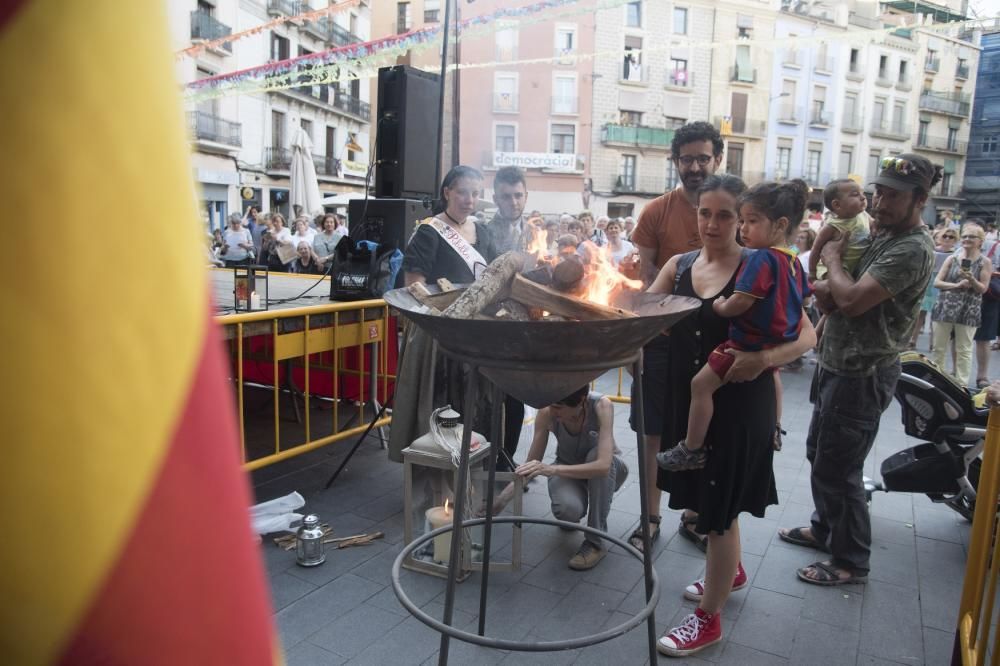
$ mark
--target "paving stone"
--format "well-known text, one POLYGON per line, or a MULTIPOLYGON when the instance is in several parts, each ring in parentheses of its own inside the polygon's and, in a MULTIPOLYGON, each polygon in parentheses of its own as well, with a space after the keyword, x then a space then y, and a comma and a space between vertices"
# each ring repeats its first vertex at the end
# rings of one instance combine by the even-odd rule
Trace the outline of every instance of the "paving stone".
POLYGON ((740 518, 740 539, 742 552, 757 555, 764 555, 773 538, 777 538, 776 533, 780 523, 776 520, 764 519, 745 516, 740 518))
POLYGON ((916 512, 915 521, 915 530, 917 535, 921 537, 951 542, 958 544, 962 543, 962 532, 969 530, 970 524, 956 512, 952 511, 948 513, 935 511, 916 512))
POLYGON ((789 661, 794 664, 809 664, 813 666, 839 666, 845 663, 853 663, 858 653, 860 634, 857 630, 841 628, 832 631, 829 625, 802 618, 799 623, 789 661))
POLYGON ((285 573, 278 573, 269 576, 272 600, 275 612, 280 610, 316 589, 317 586, 285 573))
POLYGON ((588 583, 581 582, 547 614, 533 628, 532 633, 544 640, 558 640, 589 635, 602 629, 625 597, 624 593, 588 583))
POLYGON ((825 557, 821 552, 788 544, 788 548, 776 544, 769 548, 757 569, 753 583, 754 587, 802 598, 805 594, 807 584, 798 579, 795 571, 825 557))
POLYGON ((337 666, 347 662, 345 658, 308 642, 302 642, 292 648, 285 653, 285 662, 287 666, 337 666))
POLYGON ((277 626, 283 645, 291 648, 326 624, 361 604, 382 590, 384 586, 350 574, 345 574, 334 581, 317 589, 279 611, 275 616, 277 626))
MULTIPOLYGON (((729 640, 760 651, 773 653, 786 658, 790 656, 801 615, 802 601, 799 597, 782 594, 755 586, 748 594, 743 609, 729 634, 729 640)), ((761 576, 758 570, 757 579, 761 576)))
POLYGON ((416 666, 423 663, 428 657, 438 650, 441 635, 414 618, 410 617, 404 620, 385 633, 376 641, 348 662, 352 666, 357 665, 383 666, 390 664, 397 666, 416 666))
POLYGON ((803 584, 806 589, 803 598, 802 615, 805 619, 848 630, 856 631, 860 629, 864 597, 862 591, 854 591, 854 588, 863 588, 863 586, 842 586, 826 587, 814 585, 803 584))
POLYGON ((920 605, 917 591, 911 588, 894 585, 871 579, 865 587, 862 615, 860 653, 903 663, 923 663, 924 659, 921 641, 917 639, 921 634, 921 624, 920 605))
POLYGON ((916 555, 919 567, 917 576, 919 584, 921 604, 921 619, 925 626, 945 631, 953 631, 956 625, 966 562, 966 551, 960 544, 917 537, 916 555))
MULTIPOLYGON (((647 639, 647 624, 643 622, 627 633, 609 641, 581 649, 579 656, 574 663, 578 666, 603 666, 616 663, 620 664, 639 665, 649 663, 649 653, 647 639)), ((606 630, 629 621, 632 616, 619 612, 615 612, 609 618, 602 630, 606 630)), ((657 632, 663 629, 657 626, 657 632)))
POLYGON ((368 519, 372 520, 373 524, 384 520, 402 511, 404 504, 404 500, 401 493, 397 491, 392 491, 374 500, 361 503, 354 509, 354 513, 368 519))
POLYGON ((540 563, 527 575, 523 578, 524 582, 558 594, 567 594, 583 580, 584 573, 570 569, 567 562, 579 546, 579 542, 575 536, 573 540, 574 545, 570 548, 565 545, 553 551, 545 560, 540 563))
MULTIPOLYGON (((413 571, 403 570, 400 576, 400 581, 402 588, 411 602, 419 607, 431 601, 444 591, 446 584, 445 579, 413 571)), ((386 580, 387 584, 383 590, 369 600, 370 604, 397 614, 408 616, 409 612, 402 606, 391 585, 391 581, 386 580)))
POLYGON ((905 587, 917 587, 918 581, 916 574, 917 570, 917 564, 916 553, 913 546, 907 546, 885 541, 875 541, 872 545, 871 553, 869 579, 890 583, 905 587))
POLYGON ((384 535, 383 539, 386 544, 402 544, 404 540, 404 512, 401 511, 370 527, 370 531, 382 531, 384 535))
POLYGON ((609 552, 601 562, 591 570, 583 572, 582 579, 587 582, 626 593, 630 592, 637 582, 643 579, 644 570, 642 561, 636 559, 630 555, 623 554, 619 552, 609 552))
POLYGON ((307 638, 308 642, 347 658, 353 657, 381 639, 382 635, 406 619, 402 616, 366 604, 357 607, 321 628, 307 638))
POLYGON ((874 516, 879 516, 906 523, 913 524, 912 496, 907 493, 876 493, 873 497, 871 507, 871 514, 874 516))
POLYGON ((490 601, 488 608, 488 617, 490 618, 491 634, 496 637, 511 640, 521 640, 533 630, 552 609, 564 599, 563 595, 552 593, 531 585, 519 584, 514 586, 507 592, 490 601), (500 619, 499 623, 493 620, 500 619))
POLYGON ((321 565, 313 567, 301 567, 294 564, 287 569, 286 573, 316 585, 321 586, 349 572, 361 564, 378 555, 388 548, 387 544, 376 541, 363 546, 340 549, 326 549, 326 561, 321 565))
POLYGON ((796 663, 774 654, 753 649, 729 640, 723 648, 721 654, 715 663, 728 666, 777 666, 783 664, 796 663))
POLYGON ((925 664, 946 664, 951 663, 952 651, 955 633, 954 630, 950 631, 943 631, 927 627, 923 627, 923 641, 925 660, 925 664))
POLYGON ((871 517, 873 543, 887 542, 907 546, 914 548, 915 530, 913 525, 904 522, 893 520, 879 516, 873 516, 871 517))

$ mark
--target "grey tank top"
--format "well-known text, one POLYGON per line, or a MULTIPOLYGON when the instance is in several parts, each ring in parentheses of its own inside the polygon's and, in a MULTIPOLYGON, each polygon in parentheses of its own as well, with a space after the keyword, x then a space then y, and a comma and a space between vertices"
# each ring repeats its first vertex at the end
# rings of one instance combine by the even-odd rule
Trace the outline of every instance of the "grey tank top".
MULTIPOLYGON (((586 462, 586 458, 590 451, 598 446, 600 425, 595 406, 604 395, 593 392, 586 397, 587 413, 583 426, 578 434, 570 433, 562 423, 554 420, 550 429, 557 439, 556 460, 557 464, 581 464, 586 462)), ((618 446, 614 446, 614 453, 619 454, 618 446)))

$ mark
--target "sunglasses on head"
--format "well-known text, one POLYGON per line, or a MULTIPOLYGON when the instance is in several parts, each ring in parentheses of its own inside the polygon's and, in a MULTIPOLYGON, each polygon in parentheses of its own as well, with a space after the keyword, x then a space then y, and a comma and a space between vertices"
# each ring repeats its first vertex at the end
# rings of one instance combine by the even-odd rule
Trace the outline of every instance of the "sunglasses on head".
POLYGON ((912 162, 908 160, 896 157, 886 157, 881 160, 880 166, 882 170, 892 168, 898 173, 905 175, 907 175, 914 172, 915 168, 912 162))

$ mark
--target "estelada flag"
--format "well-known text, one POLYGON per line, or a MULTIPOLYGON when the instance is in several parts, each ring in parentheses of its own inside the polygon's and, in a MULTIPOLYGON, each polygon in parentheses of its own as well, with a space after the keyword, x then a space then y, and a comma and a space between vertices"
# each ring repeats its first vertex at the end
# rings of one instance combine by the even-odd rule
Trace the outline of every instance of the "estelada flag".
POLYGON ((5 540, 0 577, 0 664, 272 664, 278 655, 262 567, 248 523, 249 491, 240 469, 235 417, 220 342, 213 326, 183 117, 161 3, 106 0, 9 0, 0 6, 0 78, 4 95, 1 117, 4 258, 0 272, 5 313, 0 327, 5 387, 0 414, 4 437, 0 507, 5 540))

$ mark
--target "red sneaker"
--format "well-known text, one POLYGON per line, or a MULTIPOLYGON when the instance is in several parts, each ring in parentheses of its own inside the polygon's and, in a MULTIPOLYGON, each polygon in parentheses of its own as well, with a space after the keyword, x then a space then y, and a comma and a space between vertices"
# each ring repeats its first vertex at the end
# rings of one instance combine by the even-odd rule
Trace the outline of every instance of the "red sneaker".
MULTIPOLYGON (((704 578, 700 578, 685 588, 683 595, 685 598, 693 601, 700 602, 704 593, 704 578)), ((736 591, 746 587, 748 580, 746 573, 741 562, 738 565, 738 570, 733 582, 732 591, 736 591)))
POLYGON ((696 653, 722 640, 721 627, 721 613, 711 614, 704 612, 701 608, 697 608, 694 613, 686 617, 683 623, 661 636, 657 642, 657 649, 660 653, 670 656, 685 656, 696 653))

